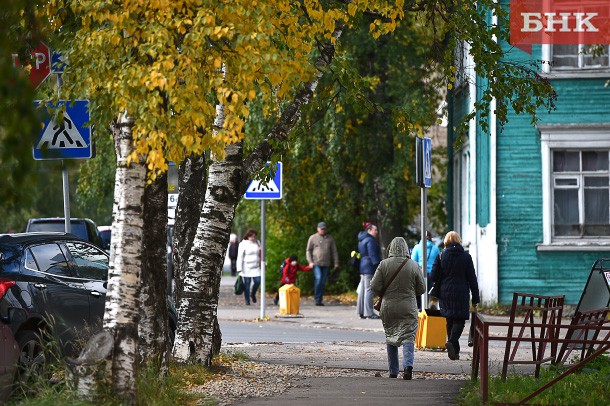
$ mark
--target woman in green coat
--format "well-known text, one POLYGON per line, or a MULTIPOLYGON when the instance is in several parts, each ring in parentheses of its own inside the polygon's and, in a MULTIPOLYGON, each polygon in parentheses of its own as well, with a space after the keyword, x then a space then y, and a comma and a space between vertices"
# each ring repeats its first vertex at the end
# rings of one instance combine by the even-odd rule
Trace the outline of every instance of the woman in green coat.
POLYGON ((389 281, 406 258, 406 263, 398 273, 396 277, 389 285, 384 293, 380 313, 386 337, 387 352, 390 378, 396 378, 399 372, 398 347, 403 346, 403 379, 410 380, 412 375, 414 356, 414 345, 418 323, 418 310, 416 297, 425 293, 425 286, 421 267, 410 258, 408 245, 402 237, 395 237, 388 247, 388 257, 380 263, 371 281, 371 289, 375 294, 380 295, 385 285, 389 281))

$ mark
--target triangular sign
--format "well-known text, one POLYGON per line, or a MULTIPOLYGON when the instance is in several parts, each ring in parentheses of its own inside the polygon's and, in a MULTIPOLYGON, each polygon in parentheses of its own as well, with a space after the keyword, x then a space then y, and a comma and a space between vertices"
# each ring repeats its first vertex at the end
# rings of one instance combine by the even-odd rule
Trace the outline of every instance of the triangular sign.
POLYGON ((60 124, 56 124, 54 120, 49 123, 35 149, 41 150, 45 148, 50 149, 79 148, 88 148, 88 146, 79 132, 66 110, 63 115, 63 122, 60 124))

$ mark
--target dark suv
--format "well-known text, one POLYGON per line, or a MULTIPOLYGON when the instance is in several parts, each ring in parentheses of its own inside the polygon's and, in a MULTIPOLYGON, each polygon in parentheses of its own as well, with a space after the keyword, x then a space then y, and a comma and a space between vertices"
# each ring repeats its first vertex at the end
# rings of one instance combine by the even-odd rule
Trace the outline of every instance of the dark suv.
POLYGON ((0 234, 0 292, 3 286, 10 286, 0 300, 0 317, 7 320, 12 329, 21 351, 21 362, 26 364, 35 363, 38 350, 38 338, 41 332, 51 333, 57 339, 63 354, 76 355, 74 344, 81 334, 83 340, 93 332, 100 329, 104 311, 108 262, 108 256, 103 250, 70 234, 60 233, 0 234))
MULTIPOLYGON (((96 224, 93 220, 86 218, 70 218, 70 233, 84 240, 103 248, 103 243, 96 224)), ((61 217, 55 217, 53 218, 35 218, 29 219, 26 228, 26 232, 65 232, 65 218, 61 217)))
MULTIPOLYGON (((20 349, 20 365, 25 366, 35 365, 44 361, 44 355, 41 351, 40 342, 41 333, 51 335, 57 340, 63 355, 75 356, 79 340, 84 343, 92 334, 101 329, 104 311, 109 259, 108 254, 100 248, 71 234, 61 233, 0 234, 0 293, 5 292, 0 298, 0 318, 8 323, 14 334, 20 349)), ((170 311, 170 328, 175 329, 176 322, 175 311, 171 313, 172 309, 169 305, 170 311)))

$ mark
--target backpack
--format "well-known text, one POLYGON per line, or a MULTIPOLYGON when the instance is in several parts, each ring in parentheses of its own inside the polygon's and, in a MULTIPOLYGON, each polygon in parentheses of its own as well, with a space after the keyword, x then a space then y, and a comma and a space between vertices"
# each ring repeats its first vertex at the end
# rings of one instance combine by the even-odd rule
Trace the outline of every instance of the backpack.
POLYGON ((360 258, 360 254, 357 250, 353 250, 350 255, 350 259, 348 260, 348 264, 352 271, 357 272, 359 272, 360 258))
POLYGON ((284 259, 279 267, 278 271, 279 273, 279 277, 281 281, 283 274, 283 270, 286 265, 288 261, 288 259, 284 259))

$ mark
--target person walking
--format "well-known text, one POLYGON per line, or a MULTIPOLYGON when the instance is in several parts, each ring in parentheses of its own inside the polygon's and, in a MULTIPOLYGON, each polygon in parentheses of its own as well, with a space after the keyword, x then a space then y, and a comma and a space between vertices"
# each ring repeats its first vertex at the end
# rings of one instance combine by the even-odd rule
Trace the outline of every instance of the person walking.
MULTIPOLYGON (((432 284, 430 276, 433 264, 440 251, 436 245, 432 241, 431 233, 428 231, 426 231, 426 238, 427 242, 426 247, 427 258, 426 265, 426 273, 427 287, 428 291, 431 288, 432 284)), ((423 240, 422 240, 414 246, 412 253, 412 259, 418 263, 419 265, 423 267, 423 240)), ((421 297, 418 297, 418 307, 421 311, 421 297)))
POLYGON ((358 237, 358 251, 360 254, 360 262, 359 266, 360 278, 360 284, 358 288, 358 296, 356 310, 362 320, 366 318, 375 319, 380 317, 373 311, 373 293, 370 286, 371 280, 381 260, 381 253, 378 241, 377 243, 378 229, 376 225, 368 223, 364 231, 360 231, 358 237))
POLYGON ((386 346, 390 378, 397 378, 399 369, 398 347, 402 346, 403 356, 402 368, 403 372, 403 379, 408 380, 412 379, 412 375, 414 360, 414 345, 418 323, 418 312, 416 300, 416 296, 424 293, 425 289, 424 284, 423 273, 420 266, 410 258, 408 245, 403 237, 395 237, 388 247, 388 258, 381 261, 371 281, 371 288, 374 293, 382 297, 380 314, 386 338, 386 346), (391 280, 396 275, 395 279, 391 280))
POLYGON ((469 299, 472 294, 472 305, 476 310, 480 300, 477 278, 471 256, 463 249, 460 235, 454 231, 449 231, 444 238, 445 249, 437 256, 432 268, 431 275, 432 283, 439 284, 439 300, 442 316, 446 318, 447 338, 446 345, 448 356, 451 360, 458 360, 460 351, 459 339, 463 331, 466 320, 470 318, 469 299))
POLYGON ((238 247, 237 264, 237 272, 241 272, 244 284, 245 305, 250 305, 250 300, 255 303, 257 302, 256 297, 256 293, 260 285, 261 279, 261 249, 260 244, 256 238, 258 233, 252 229, 248 229, 238 247), (250 286, 252 282, 252 290, 250 286))
POLYGON ((231 276, 236 276, 237 270, 237 264, 238 248, 237 235, 233 233, 230 234, 230 239, 228 251, 228 256, 230 260, 231 264, 231 276))
MULTIPOLYGON (((295 284, 297 277, 297 272, 299 271, 306 272, 312 269, 308 266, 303 266, 298 263, 298 259, 297 255, 292 254, 289 258, 285 258, 282 269, 281 282, 281 286, 288 284, 295 284)), ((277 305, 279 301, 279 291, 274 298, 274 304, 277 305)))
POLYGON ((327 226, 325 222, 319 222, 317 226, 317 232, 309 237, 306 249, 306 257, 310 268, 312 268, 314 273, 314 293, 316 306, 324 306, 323 300, 323 296, 331 264, 334 262, 334 269, 338 269, 339 265, 339 261, 337 249, 335 241, 333 237, 327 233, 327 226))

